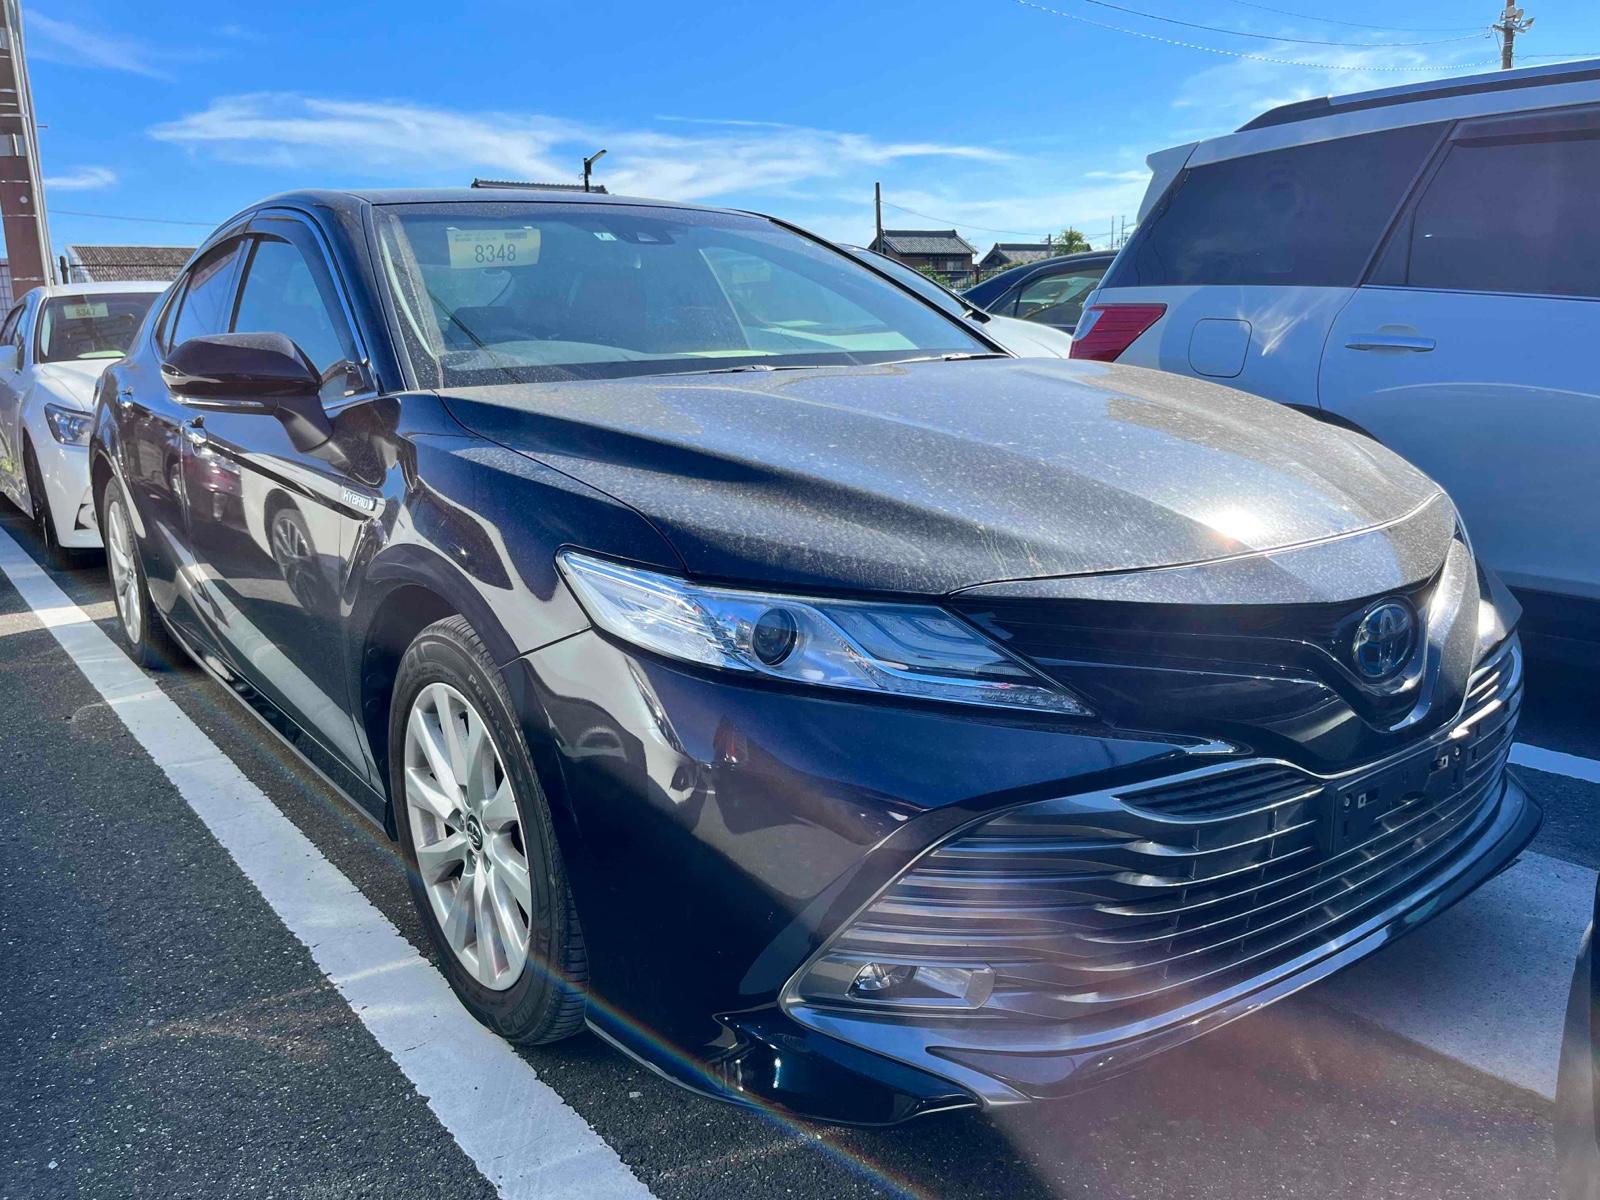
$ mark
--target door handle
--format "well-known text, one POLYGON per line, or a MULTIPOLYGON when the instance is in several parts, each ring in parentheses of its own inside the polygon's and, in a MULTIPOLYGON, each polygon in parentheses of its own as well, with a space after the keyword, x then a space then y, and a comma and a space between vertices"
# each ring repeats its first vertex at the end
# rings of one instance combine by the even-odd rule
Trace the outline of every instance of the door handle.
POLYGON ((204 428, 200 417, 182 424, 184 435, 192 448, 199 449, 204 447, 208 444, 209 438, 204 428))
POLYGON ((1414 352, 1429 352, 1435 349, 1436 343, 1435 339, 1416 336, 1382 333, 1357 336, 1346 343, 1346 348, 1359 351, 1394 350, 1414 352))

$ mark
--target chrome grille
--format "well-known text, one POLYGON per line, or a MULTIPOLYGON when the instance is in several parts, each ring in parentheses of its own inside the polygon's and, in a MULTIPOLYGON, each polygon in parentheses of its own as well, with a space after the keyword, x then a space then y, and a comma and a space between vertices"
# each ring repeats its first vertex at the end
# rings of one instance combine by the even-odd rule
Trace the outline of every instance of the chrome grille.
POLYGON ((1329 806, 1399 760, 1334 778, 1322 778, 1282 762, 1257 762, 1020 807, 983 823, 924 857, 858 917, 830 948, 831 954, 856 960, 992 967, 996 985, 982 1012, 1075 1020, 1087 1030, 1150 1016, 1306 953, 1443 871, 1492 815, 1521 697, 1520 657, 1513 644, 1475 671, 1463 715, 1451 731, 1413 750, 1450 758, 1449 789, 1419 793, 1385 811, 1352 845, 1329 845, 1329 806))

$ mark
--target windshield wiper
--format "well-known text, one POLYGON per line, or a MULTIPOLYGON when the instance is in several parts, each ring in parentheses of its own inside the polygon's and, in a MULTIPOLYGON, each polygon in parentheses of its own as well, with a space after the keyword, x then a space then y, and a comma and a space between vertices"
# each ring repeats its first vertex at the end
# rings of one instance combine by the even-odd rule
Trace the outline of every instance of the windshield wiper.
POLYGON ((1009 354, 997 352, 950 352, 952 353, 934 354, 921 356, 892 361, 882 365, 899 365, 911 363, 934 361, 958 361, 978 359, 1001 358, 1009 358, 1014 356, 1009 354))
POLYGON ((708 374, 728 373, 757 371, 762 372, 809 369, 821 364, 790 364, 784 365, 764 363, 747 363, 718 368, 711 368, 691 373, 708 374))

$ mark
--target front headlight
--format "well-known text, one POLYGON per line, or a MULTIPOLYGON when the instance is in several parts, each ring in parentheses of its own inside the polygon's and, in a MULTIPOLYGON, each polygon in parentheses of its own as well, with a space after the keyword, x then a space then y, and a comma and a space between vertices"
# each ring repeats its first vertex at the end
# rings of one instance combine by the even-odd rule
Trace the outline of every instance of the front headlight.
POLYGON ((936 606, 823 599, 699 586, 677 577, 565 550, 557 556, 562 573, 597 626, 631 644, 688 662, 811 685, 1079 716, 1091 715, 1085 704, 951 614, 936 606))
POLYGON ((70 445, 88 445, 93 423, 93 414, 48 402, 43 408, 47 423, 56 441, 70 445))

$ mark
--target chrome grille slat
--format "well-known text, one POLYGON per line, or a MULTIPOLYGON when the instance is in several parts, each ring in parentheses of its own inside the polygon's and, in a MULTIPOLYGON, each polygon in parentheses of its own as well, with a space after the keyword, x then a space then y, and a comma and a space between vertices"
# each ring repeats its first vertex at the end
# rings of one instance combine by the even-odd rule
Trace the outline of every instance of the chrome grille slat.
POLYGON ((1174 961, 1212 951, 1246 935, 1254 935, 1296 919, 1361 886, 1363 881, 1347 884, 1350 875, 1374 876, 1382 871, 1395 869, 1453 833, 1479 810, 1482 796, 1471 791, 1460 794, 1447 810, 1434 812, 1431 827, 1412 831, 1332 877, 1249 910, 1181 931, 1174 928, 1142 941, 1147 944, 1174 944, 1237 921, 1248 921, 1246 930, 1160 958, 1131 963, 1108 955, 1104 966, 1095 965, 1091 956, 1073 949, 1079 943, 1116 949, 1141 944, 1139 939, 1098 937, 1079 933, 1036 930, 1025 933, 1009 923, 993 930, 971 929, 950 933, 911 928, 895 922, 861 922, 851 932, 850 945, 869 951, 872 934, 889 934, 901 945, 915 945, 921 949, 952 946, 968 953, 991 944, 1003 944, 1048 958, 1070 957, 1075 969, 1105 972, 1162 968, 1174 961), (1292 912, 1272 915, 1273 910, 1328 888, 1326 895, 1292 912), (1418 838, 1432 834, 1431 840, 1421 847, 1414 846, 1418 838), (1381 861, 1396 854, 1394 863, 1381 861), (1398 853, 1412 846, 1411 855, 1398 853))
MULTIPOLYGON (((1292 957, 1360 922, 1361 916, 1440 871, 1492 816, 1521 701, 1521 656, 1510 646, 1475 671, 1459 728, 1465 736, 1439 741, 1432 753, 1460 745, 1453 792, 1434 787, 1360 828, 1361 841, 1329 854, 1323 815, 1339 793, 1359 786, 1361 771, 1325 780, 1284 762, 1257 762, 1206 769, 1084 797, 1032 804, 992 819, 931 852, 864 911, 834 945, 840 952, 874 958, 989 964, 997 971, 994 1005, 1035 1015, 1100 1020, 1099 1014, 1167 1003, 1175 989, 1192 989, 1266 959, 1292 957)), ((1366 769, 1385 771, 1403 755, 1366 769)))

